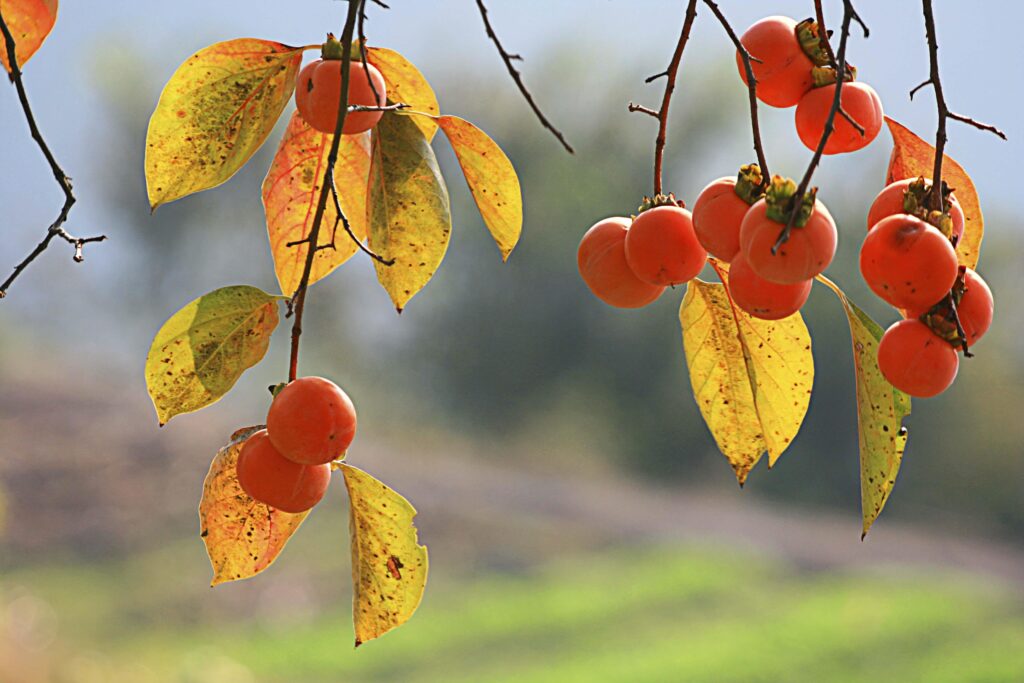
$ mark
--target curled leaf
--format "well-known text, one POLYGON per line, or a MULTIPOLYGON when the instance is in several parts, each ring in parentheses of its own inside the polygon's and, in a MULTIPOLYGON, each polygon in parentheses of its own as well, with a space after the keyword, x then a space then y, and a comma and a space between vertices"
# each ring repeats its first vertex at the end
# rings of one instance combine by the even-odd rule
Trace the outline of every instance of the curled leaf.
MULTIPOLYGON (((308 243, 294 244, 308 238, 322 188, 332 136, 312 129, 296 111, 292 116, 262 187, 262 195, 275 270, 282 292, 291 296, 299 286, 308 250, 308 243)), ((369 133, 342 136, 334 174, 340 202, 354 234, 360 239, 365 239, 367 232, 366 203, 370 161, 369 133)), ((337 214, 333 200, 328 199, 318 240, 320 245, 334 245, 315 252, 310 279, 311 284, 325 277, 349 259, 359 249, 336 221, 337 214)))
POLYGON ((837 285, 824 276, 818 276, 818 280, 831 289, 842 303, 850 325, 855 366, 860 457, 863 530, 865 536, 881 512, 891 493, 908 439, 908 434, 901 421, 911 413, 911 400, 908 395, 894 388, 882 375, 877 363, 877 347, 883 333, 882 328, 857 306, 851 302, 837 285))
POLYGON ((442 116, 437 118, 437 122, 446 135, 454 150, 476 204, 487 227, 502 253, 503 261, 507 259, 520 238, 523 220, 522 194, 518 177, 509 159, 498 145, 485 133, 470 122, 455 116, 442 116))
MULTIPOLYGON (((435 93, 422 73, 400 53, 386 48, 367 47, 367 60, 380 71, 387 84, 389 104, 402 103, 408 104, 411 110, 435 116, 440 115, 440 108, 435 93)), ((430 117, 416 117, 415 125, 420 128, 428 141, 432 140, 437 130, 437 123, 430 117)))
MULTIPOLYGON (((943 155, 942 178, 952 188, 965 216, 964 232, 957 245, 957 255, 961 264, 973 269, 977 266, 984 229, 984 221, 977 192, 973 182, 965 170, 951 157, 943 155)), ((930 180, 934 171, 935 147, 922 139, 900 123, 886 117, 886 122, 893 138, 894 145, 887 171, 886 184, 902 179, 922 176, 930 180)))
MULTIPOLYGON (((0 11, 14 39, 15 47, 15 54, 19 67, 24 67, 26 63, 40 47, 55 25, 58 9, 58 0, 0 0, 0 11)), ((11 68, 8 60, 6 39, 0 33, 0 62, 9 73, 11 68)))
POLYGON ((214 573, 211 585, 252 577, 270 566, 306 517, 308 512, 293 514, 274 509, 249 497, 239 486, 236 471, 237 460, 246 439, 262 427, 253 427, 239 430, 233 435, 230 443, 220 450, 214 458, 204 482, 199 511, 201 533, 214 573))
MULTIPOLYGON (((685 353, 694 395, 703 417, 721 451, 729 461, 741 486, 764 452, 769 454, 769 467, 774 464, 796 436, 806 415, 813 383, 814 367, 809 333, 799 313, 779 321, 765 321, 753 317, 734 306, 724 285, 694 279, 689 284, 679 312, 685 353)), ((719 266, 719 275, 727 282, 727 272, 719 266)))
POLYGON ((259 362, 265 354, 272 334, 279 321, 277 302, 282 297, 271 295, 251 286, 230 286, 213 291, 194 300, 167 320, 155 337, 147 358, 145 372, 148 391, 156 409, 160 423, 164 424, 175 415, 196 411, 215 402, 228 392, 244 371, 259 362))
POLYGON ((437 270, 447 250, 451 231, 451 222, 448 192, 434 153, 422 130, 413 122, 413 118, 388 112, 384 114, 374 131, 370 170, 369 215, 370 243, 374 250, 384 258, 394 260, 392 266, 374 262, 379 282, 389 294, 397 310, 401 311, 410 299, 425 286, 437 270))
POLYGON ((302 50, 274 42, 256 39, 235 39, 210 46, 196 53, 178 68, 165 87, 149 124, 146 144, 145 173, 150 204, 153 209, 184 196, 220 185, 241 168, 266 140, 293 92, 297 73, 302 57, 302 50))
POLYGON ((343 473, 350 500, 350 525, 353 581, 353 612, 356 646, 381 636, 409 620, 421 602, 427 578, 428 556, 426 547, 419 544, 417 531, 412 522, 417 512, 405 498, 370 475, 343 462, 339 467, 343 473))

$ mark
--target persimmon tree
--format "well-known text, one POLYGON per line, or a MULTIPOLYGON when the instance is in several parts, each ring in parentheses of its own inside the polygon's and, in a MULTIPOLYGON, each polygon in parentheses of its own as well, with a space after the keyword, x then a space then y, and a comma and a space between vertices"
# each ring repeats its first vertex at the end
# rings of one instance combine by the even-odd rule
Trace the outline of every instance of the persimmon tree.
MULTIPOLYGON (((771 468, 798 436, 815 382, 812 340, 800 312, 815 281, 835 293, 849 321, 856 374, 863 526, 866 535, 890 496, 909 436, 902 420, 911 412, 911 396, 932 396, 952 384, 960 363, 993 322, 993 295, 976 271, 984 227, 978 195, 966 171, 944 154, 949 119, 1004 136, 1000 130, 949 110, 942 87, 932 1, 921 0, 931 72, 910 94, 933 87, 938 120, 934 146, 882 113, 882 100, 847 60, 853 23, 870 35, 850 0, 845 0, 835 49, 820 0, 814 0, 812 18, 768 17, 738 35, 714 0, 687 0, 679 39, 666 69, 646 80, 666 83, 658 109, 630 102, 628 109, 656 120, 652 194, 642 199, 638 216, 601 219, 583 236, 577 256, 580 275, 596 296, 615 307, 641 308, 685 282, 679 313, 685 359, 698 408, 741 485, 765 454, 771 468), (712 180, 695 199, 692 212, 662 185, 669 112, 686 46, 702 7, 715 19, 735 48, 739 85, 747 90, 755 161, 743 160, 737 173, 712 180), (823 273, 834 259, 839 230, 812 180, 824 157, 856 152, 872 143, 885 124, 894 140, 884 189, 872 200, 860 266, 866 281, 903 318, 886 332, 823 273), (795 110, 794 125, 812 155, 799 181, 771 172, 760 134, 759 103, 795 110), (697 277, 707 265, 718 281, 697 277)), ((263 422, 237 430, 213 458, 198 505, 202 534, 217 584, 252 577, 270 566, 340 472, 348 492, 356 646, 408 621, 425 590, 429 558, 413 523, 416 511, 405 498, 346 458, 350 445, 358 447, 356 405, 334 381, 299 373, 304 308, 312 287, 355 256, 368 258, 398 313, 425 287, 443 262, 453 227, 447 188, 432 146, 439 131, 451 146, 484 222, 505 261, 519 242, 524 214, 519 180, 509 158, 479 127, 443 111, 427 78, 399 52, 366 42, 366 5, 387 6, 379 0, 348 0, 340 37, 299 47, 247 37, 213 44, 185 60, 165 86, 149 123, 144 174, 151 209, 225 183, 266 143, 293 96, 296 102, 261 189, 278 293, 234 283, 201 295, 170 316, 156 334, 146 360, 146 383, 160 423, 210 406, 228 393, 245 371, 263 360, 283 314, 291 323, 289 350, 263 422)), ((63 228, 74 200, 70 181, 49 150, 33 118, 20 66, 37 50, 56 20, 57 0, 0 0, 3 56, 31 131, 67 200, 43 239, 0 288, 0 293, 59 236, 81 261, 83 246, 104 237, 76 238, 63 228)), ((573 148, 539 108, 509 52, 497 36, 483 0, 474 0, 485 30, 529 107, 568 152, 573 148)))

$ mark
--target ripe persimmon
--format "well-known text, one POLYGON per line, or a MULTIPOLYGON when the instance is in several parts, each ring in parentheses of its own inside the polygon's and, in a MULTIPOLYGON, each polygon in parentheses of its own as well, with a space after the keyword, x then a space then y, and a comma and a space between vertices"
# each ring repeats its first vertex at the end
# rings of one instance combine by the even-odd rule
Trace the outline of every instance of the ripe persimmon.
MULTIPOLYGON (((840 95, 842 107, 864 130, 863 135, 844 117, 837 113, 833 122, 834 128, 824 148, 824 154, 836 154, 856 151, 870 144, 880 132, 884 116, 881 101, 874 89, 862 82, 845 82, 840 95)), ((814 152, 818 148, 834 98, 836 83, 812 89, 801 98, 796 109, 795 118, 797 132, 804 145, 814 152)))
POLYGON ((694 230, 699 241, 710 255, 730 263, 740 250, 740 225, 750 206, 762 196, 760 168, 755 164, 741 168, 738 177, 723 177, 711 182, 699 194, 693 206, 692 219, 694 230))
POLYGON ((645 306, 658 298, 666 288, 641 281, 633 272, 626 261, 625 242, 630 223, 629 218, 613 217, 598 222, 587 231, 579 244, 577 256, 578 267, 581 277, 592 293, 607 304, 622 308, 637 308, 645 306))
MULTIPOLYGON (((867 223, 869 230, 882 219, 892 215, 907 213, 923 218, 927 213, 928 199, 931 189, 931 182, 923 178, 909 178, 896 181, 888 185, 877 195, 869 209, 867 223)), ((946 200, 952 238, 959 239, 963 232, 965 223, 964 213, 954 194, 949 194, 946 200)))
MULTIPOLYGON (((304 67, 298 77, 295 92, 295 101, 300 115, 310 126, 324 133, 334 133, 337 124, 341 82, 341 61, 337 59, 318 59, 304 67)), ((372 65, 353 60, 350 65, 348 105, 383 106, 386 102, 386 83, 380 71, 372 65)), ((348 112, 344 121, 342 133, 349 135, 361 133, 374 127, 383 115, 380 111, 348 112)))
POLYGON ((760 277, 750 267, 742 253, 738 253, 730 265, 728 280, 729 289, 733 302, 740 308, 756 318, 774 320, 785 318, 797 312, 807 300, 814 280, 808 280, 792 284, 779 284, 760 277))
POLYGON ((682 284, 692 279, 700 272, 707 260, 707 252, 698 240, 694 230, 691 212, 678 206, 664 205, 645 210, 634 219, 625 237, 625 254, 628 265, 639 279, 649 284, 663 286, 682 284))
POLYGON ((283 456, 299 464, 316 465, 327 463, 343 455, 349 447, 356 433, 357 417, 353 403, 344 391, 330 380, 318 377, 303 377, 293 381, 280 390, 273 400, 267 416, 267 429, 270 440, 283 456))
POLYGON ((973 269, 966 269, 964 278, 965 290, 957 306, 958 316, 966 337, 968 344, 972 345, 979 341, 989 329, 994 315, 994 302, 992 293, 986 282, 973 269))
MULTIPOLYGON (((797 21, 785 16, 770 16, 756 22, 743 33, 739 41, 752 57, 751 66, 756 82, 756 96, 763 102, 771 106, 783 108, 794 106, 813 86, 812 69, 814 64, 805 52, 797 37, 797 21)), ((747 84, 747 76, 741 54, 737 51, 736 60, 741 79, 747 84)))
POLYGON ((924 310, 932 306, 949 293, 957 278, 958 266, 956 254, 949 240, 933 226, 913 216, 899 213, 880 220, 867 234, 860 253, 860 269, 865 281, 878 296, 898 309, 924 310))
POLYGON ((283 456, 273 445, 265 429, 255 433, 246 440, 237 459, 236 468, 239 485, 252 498, 273 508, 290 513, 299 513, 310 509, 322 499, 328 487, 331 475, 330 465, 302 465, 283 456))
POLYGON ((916 319, 898 321, 884 333, 878 347, 878 366, 883 375, 894 387, 912 396, 924 398, 940 394, 951 385, 957 375, 959 360, 957 353, 951 344, 933 333, 927 325, 916 319))

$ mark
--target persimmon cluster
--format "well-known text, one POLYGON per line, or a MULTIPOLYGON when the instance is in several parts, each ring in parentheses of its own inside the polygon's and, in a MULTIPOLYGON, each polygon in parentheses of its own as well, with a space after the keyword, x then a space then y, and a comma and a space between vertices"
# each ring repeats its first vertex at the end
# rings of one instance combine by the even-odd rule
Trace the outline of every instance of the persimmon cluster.
POLYGON ((267 415, 266 428, 255 433, 246 440, 236 462, 239 485, 252 498, 273 508, 292 513, 303 512, 312 508, 323 498, 331 477, 331 462, 343 456, 353 441, 356 431, 356 412, 352 402, 345 392, 329 380, 318 377, 304 377, 287 384, 276 393, 267 415))
POLYGON ((878 349, 879 368, 888 381, 900 390, 917 397, 935 396, 949 387, 957 375, 959 364, 958 349, 965 352, 986 333, 992 321, 994 310, 993 296, 987 284, 974 270, 959 265, 955 247, 964 230, 964 213, 952 192, 943 182, 941 189, 941 209, 931 209, 932 185, 924 178, 901 180, 890 184, 877 195, 868 213, 868 233, 860 252, 861 273, 872 291, 904 314, 904 319, 891 326, 883 336, 878 349))
MULTIPOLYGON (((330 35, 323 48, 322 57, 310 63, 299 72, 295 92, 296 107, 301 117, 313 128, 324 133, 333 134, 336 130, 342 81, 341 69, 342 59, 341 44, 330 35)), ((347 101, 349 106, 381 107, 385 105, 387 96, 386 82, 379 70, 371 64, 353 60, 350 64, 348 95, 347 101)), ((346 116, 341 134, 354 135, 374 128, 383 115, 383 111, 349 111, 346 116)))
MULTIPOLYGON (((810 18, 800 22, 786 16, 771 16, 756 22, 741 36, 740 41, 751 57, 751 66, 756 82, 756 95, 763 103, 780 108, 796 107, 795 122, 797 132, 804 145, 814 152, 821 140, 834 99, 838 74, 826 46, 820 37, 818 24, 810 18)), ((856 81, 856 68, 846 67, 840 98, 841 110, 864 129, 859 131, 845 116, 835 116, 832 132, 823 150, 823 154, 836 154, 856 151, 865 147, 877 137, 883 124, 883 111, 880 97, 869 85, 856 81)), ((741 78, 747 84, 747 76, 742 55, 737 51, 736 60, 741 78)))

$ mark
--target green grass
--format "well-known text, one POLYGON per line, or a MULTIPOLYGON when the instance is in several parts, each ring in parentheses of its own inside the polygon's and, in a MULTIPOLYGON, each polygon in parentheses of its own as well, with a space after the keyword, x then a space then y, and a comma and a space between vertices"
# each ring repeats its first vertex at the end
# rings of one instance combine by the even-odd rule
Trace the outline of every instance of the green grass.
POLYGON ((151 588, 114 601, 140 574, 122 566, 37 571, 17 577, 47 599, 63 620, 62 647, 99 653, 104 681, 133 680, 182 683, 351 683, 381 681, 465 683, 636 683, 669 681, 731 683, 927 681, 931 683, 1024 681, 1024 604, 962 577, 913 575, 904 570, 867 573, 805 572, 755 556, 696 548, 646 548, 563 559, 526 574, 490 576, 463 581, 436 576, 424 606, 409 625, 354 652, 347 617, 339 612, 275 626, 265 618, 232 620, 221 615, 188 617, 188 592, 173 584, 166 587, 176 608, 164 623, 139 614, 167 608, 167 596, 151 588))

